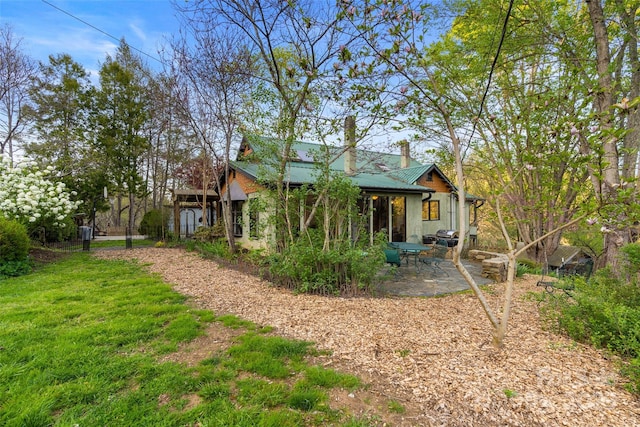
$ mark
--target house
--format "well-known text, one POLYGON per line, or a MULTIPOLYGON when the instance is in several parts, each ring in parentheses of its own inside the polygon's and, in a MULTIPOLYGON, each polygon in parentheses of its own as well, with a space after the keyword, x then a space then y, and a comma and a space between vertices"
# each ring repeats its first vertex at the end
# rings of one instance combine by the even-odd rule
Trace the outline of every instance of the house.
MULTIPOLYGON (((320 144, 298 141, 292 145, 287 164, 286 184, 291 188, 314 184, 317 168, 316 160, 322 151, 331 160, 329 167, 333 172, 345 174, 362 191, 359 206, 363 215, 368 215, 368 234, 372 241, 374 233, 386 231, 390 241, 402 241, 423 242, 423 237, 442 229, 457 229, 457 189, 436 165, 423 165, 411 158, 408 144, 403 144, 401 154, 393 154, 357 149, 352 146, 341 147, 337 146, 324 147, 320 144)), ((266 247, 274 233, 268 226, 268 210, 258 211, 250 206, 260 200, 263 188, 261 177, 271 169, 264 159, 268 152, 265 148, 268 142, 279 143, 275 139, 263 137, 244 137, 240 146, 236 161, 232 162, 231 174, 226 180, 221 193, 225 195, 228 184, 232 203, 232 215, 236 240, 248 249, 266 247)), ((465 218, 468 231, 470 214, 472 222, 483 199, 467 196, 465 218)), ((306 215, 300 215, 300 222, 304 221, 306 215)))
MULTIPOLYGON (((404 182, 431 188, 433 192, 426 194, 422 202, 422 234, 425 238, 446 235, 448 230, 455 231, 459 229, 459 216, 458 193, 457 188, 435 164, 430 164, 406 167, 393 170, 388 173, 404 182)), ((466 221, 465 228, 473 240, 477 237, 478 209, 484 204, 485 200, 467 193, 465 197, 464 217, 466 221)), ((447 233, 451 236, 458 237, 456 233, 447 233)))

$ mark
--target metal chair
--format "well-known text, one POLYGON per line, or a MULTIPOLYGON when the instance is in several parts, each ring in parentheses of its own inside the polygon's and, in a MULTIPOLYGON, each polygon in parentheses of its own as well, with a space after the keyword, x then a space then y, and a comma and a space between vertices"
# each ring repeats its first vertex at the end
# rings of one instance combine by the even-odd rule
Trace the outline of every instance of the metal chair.
POLYGON ((439 265, 446 259, 446 255, 448 251, 448 246, 446 240, 438 240, 431 251, 430 250, 428 254, 431 256, 419 256, 418 261, 427 265, 436 273, 440 272, 444 273, 448 278, 449 274, 439 265))

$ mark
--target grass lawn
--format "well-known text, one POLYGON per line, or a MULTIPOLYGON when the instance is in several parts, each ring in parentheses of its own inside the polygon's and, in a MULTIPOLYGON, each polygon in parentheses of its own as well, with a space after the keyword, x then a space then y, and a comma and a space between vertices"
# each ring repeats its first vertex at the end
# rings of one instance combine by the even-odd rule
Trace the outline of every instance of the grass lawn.
POLYGON ((365 426, 376 424, 373 418, 357 418, 343 410, 329 408, 327 391, 334 386, 354 390, 362 386, 358 378, 306 363, 315 352, 311 343, 288 340, 269 334, 269 330, 232 316, 217 316, 209 311, 195 309, 184 303, 186 299, 156 277, 143 272, 140 267, 127 262, 98 260, 85 253, 75 253, 66 258, 41 267, 29 275, 0 281, 0 426, 185 426, 310 426, 314 425, 365 426), (210 322, 219 322, 222 327, 235 329, 236 338, 228 347, 195 365, 163 361, 162 356, 177 351, 180 343, 189 342, 201 335, 210 322))

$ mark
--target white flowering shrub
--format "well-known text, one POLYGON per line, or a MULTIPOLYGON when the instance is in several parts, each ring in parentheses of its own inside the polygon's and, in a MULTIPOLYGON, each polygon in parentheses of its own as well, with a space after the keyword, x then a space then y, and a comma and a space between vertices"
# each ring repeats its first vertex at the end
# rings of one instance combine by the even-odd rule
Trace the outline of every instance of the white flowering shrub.
POLYGON ((12 167, 8 158, 0 156, 0 214, 9 219, 15 220, 25 225, 30 229, 34 226, 41 224, 51 224, 57 227, 65 227, 65 221, 71 213, 75 211, 79 203, 71 200, 72 193, 68 192, 64 183, 60 182, 57 183, 47 178, 53 170, 51 166, 44 170, 38 170, 34 162, 22 162, 12 167))

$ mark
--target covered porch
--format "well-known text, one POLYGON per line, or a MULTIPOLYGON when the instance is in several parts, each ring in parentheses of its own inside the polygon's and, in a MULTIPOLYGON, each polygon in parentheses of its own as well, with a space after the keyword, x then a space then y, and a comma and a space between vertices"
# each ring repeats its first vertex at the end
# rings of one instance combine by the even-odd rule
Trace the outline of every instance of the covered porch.
POLYGON ((218 215, 218 206, 220 198, 216 192, 212 190, 205 191, 200 189, 177 189, 172 191, 173 219, 172 223, 174 232, 176 236, 187 237, 191 236, 196 229, 201 226, 211 226, 217 221, 218 215))

